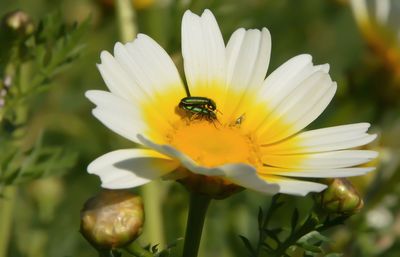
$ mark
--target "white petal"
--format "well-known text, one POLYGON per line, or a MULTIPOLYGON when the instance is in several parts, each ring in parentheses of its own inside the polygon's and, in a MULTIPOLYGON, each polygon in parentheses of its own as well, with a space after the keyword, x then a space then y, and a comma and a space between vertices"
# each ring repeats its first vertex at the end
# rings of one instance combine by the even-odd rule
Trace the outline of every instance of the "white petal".
POLYGON ((142 185, 160 177, 174 170, 179 166, 179 162, 170 159, 166 156, 152 150, 146 149, 125 149, 111 152, 99 157, 88 166, 88 172, 99 176, 102 182, 102 187, 112 189, 116 189, 136 187, 142 185))
POLYGON ((307 181, 306 181, 291 179, 281 177, 277 180, 273 180, 275 184, 279 185, 279 193, 283 193, 287 194, 304 196, 311 192, 320 192, 325 189, 327 188, 327 186, 323 184, 307 181))
POLYGON ((359 123, 355 124, 352 124, 319 129, 303 132, 279 143, 266 146, 263 147, 262 151, 267 154, 299 154, 323 152, 330 151, 334 151, 351 148, 358 147, 369 143, 376 138, 375 134, 371 135, 366 133, 371 124, 368 123, 359 123))
MULTIPOLYGON (((205 10, 201 16, 201 17, 189 11, 186 11, 183 17, 182 24, 182 53, 184 61, 184 65, 185 73, 191 95, 195 96, 205 92, 211 92, 208 94, 212 94, 212 90, 219 81, 224 85, 225 75, 225 47, 221 32, 213 14, 209 10, 205 10)), ((206 97, 209 95, 201 95, 206 97)))
POLYGON ((363 175, 375 169, 374 167, 352 168, 327 169, 309 169, 305 170, 297 169, 289 169, 270 167, 264 167, 261 172, 266 174, 293 177, 298 177, 321 178, 330 178, 347 177, 358 176, 363 175))
POLYGON ((249 107, 246 113, 246 122, 241 125, 245 130, 254 131, 268 143, 276 142, 298 131, 306 126, 322 112, 329 102, 336 90, 336 86, 332 81, 328 73, 329 69, 329 64, 313 66, 311 55, 302 54, 289 60, 269 75, 265 80, 262 87, 255 95, 254 104, 249 107), (280 125, 287 125, 285 130, 281 126, 271 126, 277 123, 280 125), (253 110, 260 110, 259 112, 253 110))
POLYGON ((124 99, 131 101, 136 101, 140 99, 148 99, 149 96, 143 91, 143 89, 137 86, 129 73, 127 73, 123 67, 118 63, 110 53, 103 51, 101 54, 101 64, 98 64, 97 66, 109 90, 114 94, 124 99))
POLYGON ((180 161, 182 166, 186 167, 189 170, 194 173, 210 176, 219 176, 224 177, 229 180, 238 185, 257 191, 265 193, 272 194, 276 193, 278 189, 277 185, 268 182, 258 176, 256 170, 251 166, 244 164, 240 163, 236 164, 227 164, 215 167, 210 168, 201 166, 196 163, 190 158, 183 153, 172 147, 168 145, 162 145, 156 144, 147 139, 141 135, 138 135, 138 137, 144 145, 159 152, 171 157, 180 161))
POLYGON ((269 32, 265 27, 261 31, 254 29, 248 30, 240 29, 236 30, 232 35, 226 47, 227 59, 227 77, 226 81, 229 86, 229 90, 235 90, 239 92, 243 92, 250 87, 260 87, 266 75, 270 59, 271 45, 271 37, 269 32))
POLYGON ((263 162, 269 166, 292 169, 332 169, 339 168, 350 167, 362 164, 370 161, 378 156, 378 153, 374 151, 362 150, 345 150, 341 151, 327 152, 322 153, 306 154, 286 155, 282 155, 266 154, 262 157, 263 162))
POLYGON ((375 0, 375 15, 377 20, 381 25, 385 26, 385 24, 387 24, 389 16, 391 9, 391 0, 375 0))
POLYGON ((126 100, 114 95, 114 94, 105 91, 93 90, 85 92, 85 96, 97 106, 92 112, 94 116, 98 119, 107 127, 116 133, 134 142, 139 143, 139 142, 136 136, 139 133, 144 133, 149 130, 147 126, 144 122, 138 108, 126 100))
POLYGON ((281 131, 276 137, 280 140, 291 136, 298 132, 307 126, 317 118, 321 115, 321 114, 326 108, 331 101, 337 89, 337 85, 335 81, 331 85, 318 100, 315 101, 315 98, 309 100, 314 104, 308 106, 307 111, 302 111, 301 115, 298 115, 299 118, 295 121, 293 125, 286 130, 281 131))
MULTIPOLYGON (((269 31, 265 28, 260 31, 256 29, 247 30, 247 31, 241 28, 235 31, 228 42, 226 49, 227 69, 226 82, 228 87, 227 90, 234 91, 237 99, 227 99, 226 105, 238 105, 231 109, 237 112, 242 112, 243 107, 240 106, 243 97, 247 96, 246 91, 260 88, 265 78, 270 59, 271 47, 271 37, 269 31)), ((226 108, 224 108, 224 115, 236 117, 238 113, 227 113, 226 108)))
POLYGON ((163 99, 162 95, 167 89, 182 94, 176 97, 181 98, 185 96, 185 91, 178 72, 173 62, 164 49, 160 46, 152 39, 146 35, 142 34, 138 34, 137 39, 132 42, 125 44, 117 43, 114 48, 115 59, 120 63, 122 68, 132 77, 132 83, 138 86, 150 96, 158 100, 163 99))
POLYGON ((162 94, 166 89, 180 92, 182 97, 186 94, 178 72, 173 62, 166 52, 153 40, 149 37, 140 33, 134 41, 126 44, 116 43, 114 49, 114 58, 110 53, 103 51, 101 55, 102 63, 98 67, 105 81, 111 92, 123 98, 130 100, 142 99, 148 97, 153 98, 159 94, 162 94))
MULTIPOLYGON (((136 143, 140 143, 136 136, 139 133, 144 134, 153 140, 160 142, 164 141, 163 137, 160 132, 148 126, 149 124, 145 122, 143 116, 139 107, 134 103, 121 98, 109 92, 97 90, 90 90, 85 93, 85 96, 96 105, 96 108, 92 110, 93 115, 99 120, 108 128, 118 134, 136 143)), ((164 124, 165 120, 161 116, 154 112, 155 115, 151 116, 152 119, 158 121, 159 124, 164 124)))
POLYGON ((270 115, 265 118, 265 121, 257 131, 261 141, 265 144, 267 144, 279 141, 297 132, 305 127, 321 114, 333 97, 333 96, 336 91, 336 84, 332 82, 328 74, 321 71, 319 71, 314 73, 302 82, 273 109, 270 115), (282 123, 287 124, 285 129, 277 129, 282 123))
POLYGON ((314 66, 312 63, 312 57, 307 54, 302 54, 304 55, 299 55, 292 58, 283 64, 274 71, 267 77, 261 90, 259 94, 261 98, 267 98, 271 106, 278 104, 304 80, 312 74, 318 71, 324 71, 326 74, 329 70, 329 65, 325 64, 325 65, 314 66))
MULTIPOLYGON (((101 58, 102 63, 98 65, 99 70, 110 91, 115 95, 127 101, 146 116, 145 122, 154 121, 162 128, 169 128, 172 120, 178 117, 175 111, 175 109, 180 100, 186 95, 185 90, 175 66, 168 54, 153 40, 146 35, 140 34, 133 42, 125 44, 117 43, 114 48, 115 57, 108 52, 102 51, 101 58)), ((109 117, 112 111, 104 109, 105 110, 95 110, 94 113, 103 120, 108 119, 122 119, 119 117, 109 117)), ((127 137, 131 139, 136 136, 134 134, 127 137)))
MULTIPOLYGON (((262 92, 266 95, 270 94, 275 93, 274 99, 278 93, 278 95, 287 94, 285 91, 290 91, 299 83, 309 75, 309 72, 307 72, 312 66, 312 57, 307 54, 303 54, 294 57, 290 59, 283 64, 275 70, 266 78, 262 92)), ((277 102, 282 98, 283 97, 278 97, 277 102)))

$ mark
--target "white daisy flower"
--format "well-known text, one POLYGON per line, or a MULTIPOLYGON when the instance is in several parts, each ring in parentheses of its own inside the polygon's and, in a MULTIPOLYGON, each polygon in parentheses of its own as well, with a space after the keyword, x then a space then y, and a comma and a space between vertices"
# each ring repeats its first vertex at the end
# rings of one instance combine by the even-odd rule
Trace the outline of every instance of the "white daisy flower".
POLYGON ((191 97, 187 98, 185 87, 173 62, 166 52, 150 37, 141 34, 132 42, 126 44, 116 43, 113 55, 105 51, 101 53, 101 63, 98 68, 110 92, 96 90, 86 91, 86 95, 96 106, 92 114, 111 130, 144 147, 113 151, 98 158, 89 165, 88 172, 100 176, 102 187, 113 189, 136 187, 162 177, 200 177, 218 181, 225 185, 236 185, 265 193, 284 193, 298 195, 322 191, 326 185, 313 181, 307 181, 303 178, 345 177, 361 175, 374 169, 363 167, 353 167, 370 161, 378 155, 373 151, 348 149, 364 145, 375 139, 376 135, 367 134, 368 122, 299 132, 319 116, 328 105, 336 91, 336 83, 331 80, 329 73, 329 65, 313 65, 311 56, 306 54, 296 56, 286 62, 266 77, 271 51, 270 33, 266 28, 246 30, 242 28, 235 31, 226 46, 214 16, 208 9, 200 16, 186 10, 182 23, 182 50, 186 80, 191 97), (197 101, 194 105, 189 101, 197 101))
POLYGON ((395 1, 391 0, 376 0, 372 1, 362 0, 350 0, 350 4, 353 14, 358 25, 364 34, 367 38, 379 36, 381 40, 387 38, 388 34, 392 33, 398 37, 395 38, 388 37, 394 39, 400 40, 400 32, 398 14, 400 7, 399 3, 395 1))

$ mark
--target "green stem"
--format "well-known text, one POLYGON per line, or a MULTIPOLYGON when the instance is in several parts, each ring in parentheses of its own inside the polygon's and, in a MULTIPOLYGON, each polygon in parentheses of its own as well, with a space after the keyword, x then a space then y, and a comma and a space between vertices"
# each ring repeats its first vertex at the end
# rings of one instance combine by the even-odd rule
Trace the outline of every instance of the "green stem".
POLYGON ((207 196, 195 193, 191 193, 189 211, 187 223, 185 239, 183 251, 183 257, 197 257, 199 247, 206 213, 211 199, 207 196))
POLYGON ((99 257, 112 257, 112 255, 111 250, 106 250, 108 251, 101 251, 97 252, 99 253, 99 257))
POLYGON ((13 186, 9 186, 4 189, 3 194, 4 194, 2 198, 0 198, 0 257, 8 256, 7 253, 11 232, 11 229, 13 221, 13 215, 12 215, 15 202, 16 194, 16 188, 13 186))
POLYGON ((160 182, 161 181, 154 181, 149 183, 142 187, 142 192, 143 202, 145 203, 146 223, 144 235, 149 241, 157 243, 161 249, 166 246, 164 235, 164 226, 162 212, 162 203, 161 199, 162 193, 160 192, 164 189, 160 182))
POLYGON ((135 21, 135 12, 132 5, 132 1, 130 0, 117 0, 116 3, 116 10, 118 22, 118 26, 120 31, 121 40, 125 43, 133 40, 135 37, 137 33, 137 27, 135 21))
POLYGON ((144 249, 135 241, 126 247, 125 248, 126 251, 131 254, 137 257, 153 257, 153 254, 150 252, 144 249))
POLYGON ((116 257, 120 256, 120 253, 118 252, 116 252, 112 250, 99 250, 98 253, 99 253, 99 257, 116 257))

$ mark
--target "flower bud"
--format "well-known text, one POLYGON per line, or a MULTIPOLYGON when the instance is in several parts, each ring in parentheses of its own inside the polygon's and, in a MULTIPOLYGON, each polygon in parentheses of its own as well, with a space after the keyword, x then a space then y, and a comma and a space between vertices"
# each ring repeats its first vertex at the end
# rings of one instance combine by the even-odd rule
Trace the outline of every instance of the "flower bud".
POLYGON ((29 15, 22 11, 18 10, 8 13, 4 18, 3 23, 6 28, 11 31, 21 36, 26 36, 30 35, 34 32, 35 28, 34 24, 29 15))
POLYGON ((224 178, 213 176, 207 176, 190 173, 185 177, 178 180, 178 181, 185 186, 188 191, 206 195, 214 199, 223 199, 231 195, 243 190, 243 188, 237 185, 223 179, 224 178))
POLYGON ((328 188, 322 192, 316 195, 315 199, 318 205, 319 204, 322 210, 332 214, 349 215, 353 215, 361 210, 364 204, 361 197, 357 191, 350 182, 349 180, 342 178, 336 178, 327 180, 328 184, 328 188))
POLYGON ((144 213, 142 201, 140 197, 125 190, 103 190, 96 196, 90 199, 85 203, 81 213, 81 227, 80 232, 96 249, 115 249, 126 245, 132 242, 141 234, 144 221, 144 213))

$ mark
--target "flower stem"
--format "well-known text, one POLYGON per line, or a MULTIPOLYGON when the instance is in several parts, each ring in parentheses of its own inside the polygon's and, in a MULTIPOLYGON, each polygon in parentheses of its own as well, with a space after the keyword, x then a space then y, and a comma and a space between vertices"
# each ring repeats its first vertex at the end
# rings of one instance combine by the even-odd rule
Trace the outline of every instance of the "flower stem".
POLYGON ((116 12, 118 21, 118 25, 122 42, 125 43, 130 41, 134 39, 137 33, 137 28, 135 20, 135 12, 132 5, 132 1, 130 0, 117 0, 116 3, 116 12))
POLYGON ((8 247, 10 240, 11 231, 13 220, 13 212, 16 195, 16 187, 12 186, 9 186, 4 189, 3 194, 3 198, 0 197, 0 257, 4 257, 7 256, 8 247))
POLYGON ((211 199, 207 196, 195 193, 191 193, 190 198, 190 203, 186 231, 184 246, 182 257, 197 257, 199 247, 206 213, 211 199))
POLYGON ((164 228, 164 224, 162 214, 162 193, 163 185, 161 185, 160 181, 154 181, 142 187, 142 192, 143 202, 145 203, 146 223, 145 227, 146 227, 145 231, 143 234, 147 239, 158 244, 160 248, 166 247, 164 228))
POLYGON ((144 249, 135 241, 125 247, 125 250, 129 253, 137 257, 153 257, 153 254, 148 251, 144 249))
POLYGON ((120 253, 119 252, 115 252, 112 250, 99 250, 98 253, 99 253, 99 257, 119 257, 120 255, 120 253))

